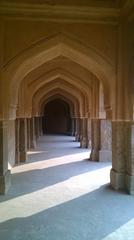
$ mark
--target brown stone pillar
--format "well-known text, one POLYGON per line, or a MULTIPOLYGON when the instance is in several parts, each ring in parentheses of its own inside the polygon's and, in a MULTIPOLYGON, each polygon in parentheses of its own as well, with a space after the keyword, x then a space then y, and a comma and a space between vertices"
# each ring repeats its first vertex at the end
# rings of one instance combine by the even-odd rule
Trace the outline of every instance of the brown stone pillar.
POLYGON ((76 119, 75 118, 71 118, 71 135, 74 136, 75 136, 76 128, 76 119))
POLYGON ((112 168, 110 174, 111 185, 114 189, 118 190, 121 189, 126 190, 126 185, 125 180, 126 176, 126 162, 129 160, 126 158, 129 158, 129 152, 130 146, 128 146, 130 142, 130 133, 129 126, 128 122, 122 121, 112 121, 112 168))
POLYGON ((40 135, 40 126, 39 117, 34 117, 35 125, 35 131, 36 139, 37 141, 40 135))
POLYGON ((87 121, 87 130, 88 144, 87 146, 90 150, 91 148, 91 119, 88 118, 87 121))
POLYGON ((93 161, 99 161, 99 157, 100 143, 100 119, 91 119, 91 149, 90 160, 93 161))
POLYGON ((81 129, 82 135, 81 139, 81 143, 80 144, 81 148, 87 148, 88 144, 88 140, 87 129, 87 118, 82 118, 81 121, 81 126, 82 124, 81 129))
POLYGON ((20 118, 19 121, 20 121, 19 136, 19 144, 20 158, 20 162, 26 162, 27 158, 27 119, 25 118, 20 118))
POLYGON ((134 195, 134 122, 132 122, 131 124, 130 122, 129 128, 127 132, 127 140, 126 142, 128 150, 127 153, 128 151, 127 160, 127 164, 126 181, 126 188, 128 192, 129 193, 134 195))
POLYGON ((8 121, 0 121, 0 194, 5 194, 8 190, 10 186, 11 182, 10 175, 10 171, 8 169, 8 154, 11 154, 8 151, 8 121))
POLYGON ((100 146, 99 157, 99 161, 112 161, 112 129, 111 122, 110 120, 102 119, 100 121, 100 146))
POLYGON ((80 139, 80 118, 76 118, 76 130, 75 135, 76 141, 78 141, 79 143, 80 139))
POLYGON ((36 142, 35 129, 35 121, 34 117, 32 118, 30 118, 30 149, 35 149, 36 147, 36 142))
POLYGON ((20 123, 19 119, 16 119, 15 122, 15 164, 19 164, 20 162, 20 158, 19 143, 19 135, 20 127, 20 123))
POLYGON ((43 135, 43 131, 42 120, 42 116, 40 116, 39 119, 39 135, 42 136, 43 135))
POLYGON ((80 143, 82 139, 82 118, 80 118, 79 121, 79 137, 80 141, 79 139, 80 143))
POLYGON ((30 118, 27 118, 27 148, 29 151, 30 147, 30 118))

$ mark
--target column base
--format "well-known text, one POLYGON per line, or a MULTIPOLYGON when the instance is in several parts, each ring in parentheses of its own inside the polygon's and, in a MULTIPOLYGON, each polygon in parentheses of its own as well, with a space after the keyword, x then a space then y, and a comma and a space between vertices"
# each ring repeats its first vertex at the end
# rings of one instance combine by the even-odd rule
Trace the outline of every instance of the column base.
POLYGON ((2 195, 6 194, 10 187, 11 183, 11 174, 9 169, 5 174, 4 176, 0 176, 0 193, 1 195, 4 194, 2 195))
POLYGON ((125 190, 125 175, 124 173, 120 173, 116 171, 113 169, 111 169, 110 174, 110 183, 113 189, 118 190, 125 190))
POLYGON ((99 159, 99 151, 94 149, 91 150, 90 159, 92 161, 97 161, 98 163, 99 159))
POLYGON ((127 173, 126 178, 126 188, 129 194, 134 195, 134 176, 132 175, 128 175, 127 173))
POLYGON ((27 158, 27 152, 20 152, 20 162, 26 162, 27 158))
POLYGON ((99 162, 112 162, 112 151, 108 150, 100 150, 99 153, 99 162))

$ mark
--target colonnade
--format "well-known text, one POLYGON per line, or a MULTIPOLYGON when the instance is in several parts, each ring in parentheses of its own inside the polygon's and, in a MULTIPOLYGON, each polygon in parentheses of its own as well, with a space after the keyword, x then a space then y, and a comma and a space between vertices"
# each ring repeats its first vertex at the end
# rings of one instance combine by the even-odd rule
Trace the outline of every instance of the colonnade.
POLYGON ((39 137, 43 135, 42 120, 43 117, 41 116, 37 116, 39 117, 25 118, 20 118, 16 119, 15 124, 15 144, 16 148, 15 163, 18 164, 22 162, 26 162, 27 158, 27 151, 30 150, 35 149, 36 147, 37 141, 39 138, 39 137))

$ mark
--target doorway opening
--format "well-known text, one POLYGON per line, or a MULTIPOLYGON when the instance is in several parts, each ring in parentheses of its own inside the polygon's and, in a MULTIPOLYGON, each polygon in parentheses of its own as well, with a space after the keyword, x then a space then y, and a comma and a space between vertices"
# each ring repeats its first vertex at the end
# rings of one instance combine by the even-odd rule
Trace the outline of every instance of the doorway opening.
POLYGON ((71 129, 71 124, 70 109, 68 103, 67 103, 63 100, 59 99, 55 99, 49 102, 45 105, 44 114, 44 119, 43 130, 44 134, 49 134, 66 135, 70 135, 71 129))

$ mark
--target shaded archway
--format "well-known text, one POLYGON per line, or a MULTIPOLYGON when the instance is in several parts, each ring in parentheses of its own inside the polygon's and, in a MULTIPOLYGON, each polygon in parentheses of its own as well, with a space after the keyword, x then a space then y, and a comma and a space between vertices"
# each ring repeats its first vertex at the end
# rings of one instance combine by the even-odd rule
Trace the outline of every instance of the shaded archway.
POLYGON ((70 121, 70 111, 69 106, 66 102, 62 100, 57 98, 57 99, 52 100, 48 102, 45 106, 44 111, 45 120, 43 125, 43 132, 49 134, 68 134, 70 131, 71 126, 70 121))

